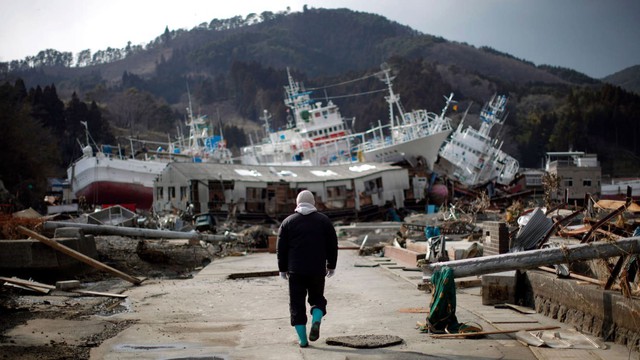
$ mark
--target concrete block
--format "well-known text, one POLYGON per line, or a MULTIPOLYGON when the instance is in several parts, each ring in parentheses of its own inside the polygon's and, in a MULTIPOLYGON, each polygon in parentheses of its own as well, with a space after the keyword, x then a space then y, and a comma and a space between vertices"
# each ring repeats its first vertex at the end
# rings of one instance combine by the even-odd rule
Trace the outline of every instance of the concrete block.
POLYGON ((79 248, 78 251, 85 255, 94 259, 98 259, 98 253, 94 235, 88 234, 90 235, 86 235, 78 241, 79 248))
POLYGON ((484 235, 485 237, 483 246, 484 248, 483 253, 486 255, 494 255, 506 253, 509 251, 510 243, 508 227, 505 222, 484 222, 484 235))
POLYGON ((277 251, 277 236, 269 236, 268 239, 268 252, 271 253, 276 253, 277 251))
POLYGON ((80 287, 80 282, 77 280, 68 280, 64 281, 57 281, 55 286, 57 290, 63 290, 63 291, 75 289, 80 287))
POLYGON ((427 251, 427 245, 426 241, 421 241, 407 240, 405 245, 407 250, 409 250, 420 253, 426 253, 427 251))
POLYGON ((58 267, 57 251, 50 247, 33 239, 31 247, 29 267, 40 269, 54 269, 58 267))
POLYGON ((84 237, 84 233, 82 229, 73 227, 63 227, 59 228, 56 228, 54 234, 54 238, 75 238, 80 239, 84 237))
MULTIPOLYGON (((58 260, 58 265, 61 267, 65 267, 75 265, 78 263, 78 260, 62 252, 56 251, 56 255, 58 260)), ((76 238, 56 238, 55 240, 60 244, 65 246, 75 251, 80 252, 79 245, 80 239, 76 238)))
POLYGON ((392 246, 385 246, 384 251, 385 257, 391 258, 399 262, 409 266, 416 266, 418 260, 426 258, 424 253, 420 253, 403 248, 400 248, 392 246))
POLYGON ((515 270, 511 271, 482 275, 481 279, 482 289, 481 288, 482 296, 482 305, 492 305, 505 303, 516 304, 516 297, 517 275, 515 270))
POLYGON ((33 240, 4 240, 0 242, 0 269, 5 268, 20 268, 29 267, 31 263, 33 240))
MULTIPOLYGON (((6 240, 0 241, 0 271, 11 271, 29 269, 37 271, 59 270, 73 268, 79 265, 86 266, 85 264, 74 258, 50 247, 36 240, 28 239, 23 239, 19 240, 6 240)), ((55 238, 54 240, 63 245, 92 258, 97 259, 98 255, 95 239, 92 235, 86 235, 83 239, 73 238, 55 238)))

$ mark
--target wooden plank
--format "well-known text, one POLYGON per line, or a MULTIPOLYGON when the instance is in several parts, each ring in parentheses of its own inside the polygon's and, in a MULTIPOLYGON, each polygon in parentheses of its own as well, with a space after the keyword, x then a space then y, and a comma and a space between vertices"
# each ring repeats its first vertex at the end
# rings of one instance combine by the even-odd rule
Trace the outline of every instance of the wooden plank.
POLYGON ((138 286, 142 281, 142 280, 129 275, 96 260, 59 243, 44 236, 28 229, 22 226, 18 226, 17 229, 20 233, 36 239, 44 244, 72 257, 91 266, 100 270, 103 270, 108 272, 132 283, 138 286))
POLYGON ((28 287, 35 287, 47 289, 51 290, 55 290, 56 288, 55 286, 37 282, 15 278, 0 277, 0 281, 3 281, 11 283, 28 287))
MULTIPOLYGON (((586 276, 575 274, 570 273, 568 277, 578 280, 586 281, 587 282, 598 285, 604 285, 604 282, 600 280, 591 278, 586 276)), ((556 269, 544 266, 540 266, 539 269, 548 272, 552 273, 556 273, 556 269)))
POLYGON ((239 273, 228 274, 228 279, 240 279, 254 277, 262 277, 277 276, 279 275, 279 271, 275 270, 276 271, 263 271, 257 272, 239 273))
POLYGON ((361 263, 358 263, 354 264, 354 267, 377 267, 380 265, 377 263, 371 264, 361 263))
POLYGON ((513 304, 506 303, 502 304, 496 304, 494 307, 499 309, 504 308, 509 308, 519 312, 523 314, 534 314, 538 313, 534 310, 526 307, 520 306, 513 304))
MULTIPOLYGON (((0 277, 0 281, 3 281, 33 289, 35 291, 39 291, 47 294, 50 290, 55 290, 57 287, 50 285, 32 281, 25 280, 17 278, 12 278, 0 277)), ((72 292, 89 295, 104 296, 116 297, 120 298, 124 298, 128 297, 127 295, 99 292, 91 291, 87 290, 76 289, 68 292, 72 292)))
POLYGON ((4 286, 9 286, 25 290, 32 291, 33 291, 44 294, 48 294, 51 290, 43 288, 32 286, 25 286, 12 283, 8 282, 4 282, 4 286))
POLYGON ((487 331, 476 332, 464 333, 440 334, 429 334, 433 338, 444 338, 442 339, 450 338, 473 337, 478 336, 498 334, 504 334, 513 333, 521 331, 528 331, 551 330, 561 328, 558 326, 547 326, 545 327, 540 327, 520 329, 509 330, 487 331))
POLYGON ((621 270, 623 265, 627 260, 630 256, 620 256, 614 267, 611 271, 607 281, 604 288, 606 290, 610 290, 616 279, 620 273, 621 270))
POLYGON ((492 324, 511 324, 528 323, 539 323, 539 321, 535 320, 521 320, 517 321, 491 321, 492 324))
POLYGON ((129 295, 112 293, 100 292, 85 290, 73 290, 69 292, 77 293, 85 295, 106 296, 106 297, 127 298, 128 296, 129 295))
POLYGON ((425 308, 402 308, 397 310, 399 311, 397 312, 404 313, 429 313, 430 311, 429 309, 425 308))

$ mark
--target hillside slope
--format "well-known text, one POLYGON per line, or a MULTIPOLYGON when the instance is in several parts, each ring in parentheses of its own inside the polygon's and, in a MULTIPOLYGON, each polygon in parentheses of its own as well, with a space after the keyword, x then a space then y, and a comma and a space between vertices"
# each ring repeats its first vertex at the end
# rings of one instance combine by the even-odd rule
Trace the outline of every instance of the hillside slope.
POLYGON ((635 92, 636 94, 640 94, 640 65, 637 65, 627 68, 608 76, 602 79, 602 81, 619 86, 625 89, 625 90, 635 92))

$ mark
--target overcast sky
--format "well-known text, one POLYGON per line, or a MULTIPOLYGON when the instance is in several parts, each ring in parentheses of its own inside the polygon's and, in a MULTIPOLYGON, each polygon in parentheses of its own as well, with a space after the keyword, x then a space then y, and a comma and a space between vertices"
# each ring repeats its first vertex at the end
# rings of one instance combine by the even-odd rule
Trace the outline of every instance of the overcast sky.
POLYGON ((377 14, 425 33, 476 46, 486 46, 538 64, 546 64, 571 68, 596 78, 600 78, 640 63, 640 0, 341 0, 234 0, 183 0, 170 2, 153 0, 2 0, 0 4, 0 62, 21 59, 48 48, 76 53, 89 48, 93 52, 111 47, 124 48, 129 40, 134 44, 146 44, 162 33, 167 25, 171 30, 192 28, 203 22, 266 11, 279 12, 289 7, 292 11, 301 11, 304 4, 317 8, 344 8, 377 14))

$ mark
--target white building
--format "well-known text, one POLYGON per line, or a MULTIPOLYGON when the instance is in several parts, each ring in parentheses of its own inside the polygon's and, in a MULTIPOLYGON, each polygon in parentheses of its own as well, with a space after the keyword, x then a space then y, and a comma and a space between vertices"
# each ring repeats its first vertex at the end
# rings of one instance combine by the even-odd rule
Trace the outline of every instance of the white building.
POLYGON ((583 152, 548 152, 546 155, 545 169, 548 173, 557 175, 560 179, 559 193, 561 197, 567 190, 568 200, 584 200, 586 194, 590 194, 594 195, 600 193, 601 187, 601 169, 596 154, 586 154, 583 152))
POLYGON ((312 166, 267 166, 235 164, 179 163, 170 163, 162 172, 154 184, 154 194, 153 209, 158 213, 186 209, 189 203, 194 205, 194 213, 207 212, 224 216, 233 210, 237 216, 266 216, 282 218, 292 213, 295 207, 295 200, 298 192, 304 189, 312 191, 315 195, 318 209, 330 215, 354 215, 358 217, 363 214, 377 211, 381 207, 389 203, 397 208, 403 207, 406 191, 410 191, 408 171, 403 168, 382 163, 361 163, 318 167, 312 166))

